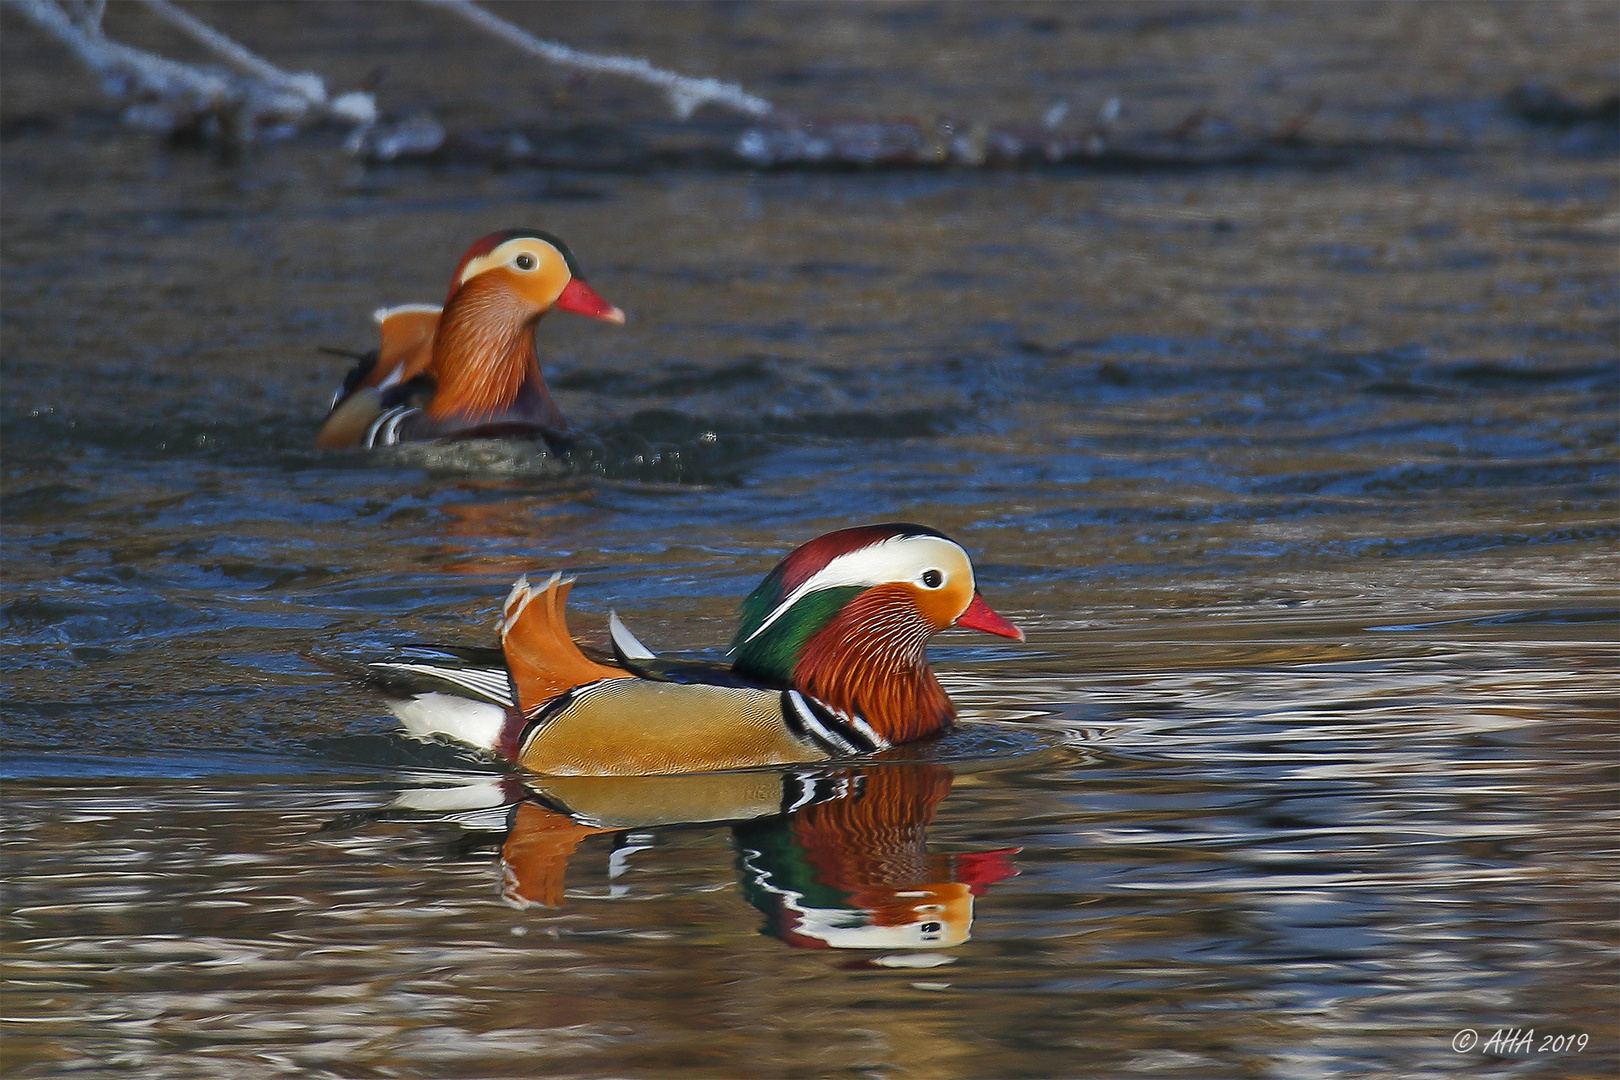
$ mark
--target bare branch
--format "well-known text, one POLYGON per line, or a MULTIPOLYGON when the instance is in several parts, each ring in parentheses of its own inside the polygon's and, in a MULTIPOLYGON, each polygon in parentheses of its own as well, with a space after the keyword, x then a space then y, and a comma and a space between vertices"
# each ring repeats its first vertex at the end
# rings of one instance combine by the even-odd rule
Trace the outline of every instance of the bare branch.
POLYGON ((712 103, 754 116, 765 116, 774 110, 769 101, 746 92, 738 85, 711 79, 694 79, 654 67, 646 59, 590 54, 538 38, 467 0, 421 0, 426 3, 446 9, 526 52, 549 62, 586 71, 622 75, 658 87, 666 93, 677 116, 685 120, 701 105, 712 103))
POLYGON ((190 97, 198 106, 215 107, 236 97, 229 80, 217 74, 175 62, 161 56, 111 41, 102 34, 98 18, 81 24, 71 19, 63 8, 50 0, 10 0, 13 6, 71 50, 83 64, 115 86, 127 80, 135 90, 157 97, 190 97))
POLYGON ((142 0, 148 8, 200 44, 250 76, 299 95, 315 106, 324 105, 327 100, 323 79, 312 73, 291 74, 280 69, 167 0, 142 0))
POLYGON ((139 127, 172 132, 210 116, 238 138, 252 138, 259 123, 302 126, 323 116, 364 126, 376 120, 375 102, 369 93, 353 92, 328 101, 323 80, 311 73, 286 73, 165 0, 146 0, 147 7, 247 73, 238 77, 217 69, 185 64, 108 39, 100 26, 102 4, 78 5, 82 16, 76 20, 55 0, 9 0, 12 5, 62 44, 101 79, 107 93, 132 102, 124 118, 139 127))

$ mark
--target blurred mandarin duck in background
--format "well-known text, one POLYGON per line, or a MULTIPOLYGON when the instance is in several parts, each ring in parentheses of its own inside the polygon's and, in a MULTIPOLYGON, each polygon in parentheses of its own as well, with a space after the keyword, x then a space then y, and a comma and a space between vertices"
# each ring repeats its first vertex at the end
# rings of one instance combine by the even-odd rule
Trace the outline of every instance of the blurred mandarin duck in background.
POLYGON ((542 438, 555 453, 567 448, 567 424, 543 383, 534 343, 536 324, 548 311, 559 309, 618 324, 625 322, 624 313, 601 298, 586 282, 571 251, 561 240, 542 231, 523 229, 493 233, 472 244, 457 265, 444 307, 412 303, 374 312, 380 331, 380 348, 361 357, 334 398, 331 411, 315 437, 316 448, 373 447, 418 440, 494 437, 542 438))
POLYGON ((939 631, 960 626, 1022 641, 1022 632, 990 608, 977 592, 970 558, 959 545, 932 529, 910 524, 883 524, 839 530, 812 540, 790 554, 744 600, 729 663, 658 659, 611 615, 612 664, 587 657, 568 635, 563 607, 572 582, 555 575, 540 589, 519 578, 503 606, 500 650, 443 650, 364 666, 362 678, 388 696, 390 709, 413 735, 447 737, 498 754, 532 772, 554 775, 653 775, 820 761, 879 750, 942 733, 954 724, 956 709, 926 662, 926 642, 939 631))

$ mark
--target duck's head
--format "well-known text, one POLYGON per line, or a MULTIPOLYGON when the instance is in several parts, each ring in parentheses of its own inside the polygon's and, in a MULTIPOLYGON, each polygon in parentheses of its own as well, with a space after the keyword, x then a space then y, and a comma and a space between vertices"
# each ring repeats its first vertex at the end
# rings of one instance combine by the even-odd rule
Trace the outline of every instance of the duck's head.
POLYGON ((1022 640, 1023 632, 991 609, 978 593, 968 553, 942 533, 916 524, 890 523, 835 531, 812 540, 783 559, 741 605, 742 620, 731 646, 737 670, 792 686, 845 713, 861 715, 892 743, 917 738, 948 725, 955 712, 926 665, 925 644, 932 635, 954 626, 1022 640))
POLYGON ((586 282, 574 255, 563 241, 549 233, 532 229, 513 229, 492 233, 473 243, 463 255, 452 276, 446 308, 475 281, 477 291, 497 292, 516 302, 534 320, 554 308, 618 324, 626 322, 623 311, 605 301, 586 282))
POLYGON ((571 251, 559 238, 538 230, 516 229, 489 234, 468 247, 452 276, 449 294, 435 335, 429 369, 438 387, 426 413, 434 422, 470 422, 502 418, 519 409, 529 419, 559 431, 566 425, 543 387, 532 332, 539 319, 554 308, 609 322, 624 324, 624 312, 606 301, 587 284, 571 251))

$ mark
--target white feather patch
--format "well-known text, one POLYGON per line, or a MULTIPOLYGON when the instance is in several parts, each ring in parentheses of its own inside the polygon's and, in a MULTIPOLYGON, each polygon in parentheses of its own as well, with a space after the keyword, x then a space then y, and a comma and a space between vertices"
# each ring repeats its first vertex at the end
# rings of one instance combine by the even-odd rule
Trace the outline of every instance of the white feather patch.
POLYGON ((373 313, 373 319, 379 326, 393 316, 408 313, 433 314, 442 314, 442 307, 438 305, 419 303, 408 303, 389 307, 379 307, 373 313))
POLYGON ((491 752, 497 743, 506 719, 506 712, 501 706, 431 691, 403 701, 388 702, 388 708, 401 722, 409 734, 420 738, 443 736, 491 752))
POLYGON ((614 611, 610 610, 609 628, 611 638, 615 647, 621 655, 630 660, 643 660, 656 659, 656 655, 639 641, 620 619, 614 611))

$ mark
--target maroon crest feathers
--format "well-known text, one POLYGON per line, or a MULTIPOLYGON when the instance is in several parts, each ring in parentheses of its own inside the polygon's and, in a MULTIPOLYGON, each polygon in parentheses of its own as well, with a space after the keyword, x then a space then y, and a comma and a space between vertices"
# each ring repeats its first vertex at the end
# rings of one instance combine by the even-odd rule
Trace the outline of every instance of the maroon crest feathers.
POLYGON ((772 574, 778 580, 782 596, 786 596, 827 566, 835 558, 880 542, 902 536, 927 535, 944 537, 942 533, 923 526, 907 523, 884 523, 874 525, 849 528, 828 533, 807 542, 785 557, 772 574))

